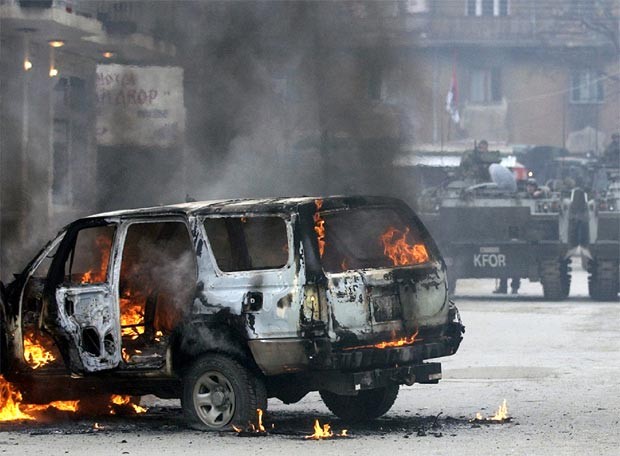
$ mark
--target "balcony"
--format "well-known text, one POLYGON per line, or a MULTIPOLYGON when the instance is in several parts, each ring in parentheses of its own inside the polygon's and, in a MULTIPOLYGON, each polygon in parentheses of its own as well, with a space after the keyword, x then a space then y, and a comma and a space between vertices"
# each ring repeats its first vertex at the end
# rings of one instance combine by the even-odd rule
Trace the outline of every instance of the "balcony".
POLYGON ((461 46, 526 47, 539 46, 578 47, 597 46, 609 44, 605 38, 584 26, 579 20, 569 19, 562 17, 545 16, 541 18, 531 14, 531 16, 503 16, 499 17, 487 16, 456 16, 432 17, 429 23, 425 44, 432 47, 444 45, 461 46))
POLYGON ((157 62, 174 57, 176 50, 173 45, 155 39, 150 35, 138 33, 121 36, 108 33, 102 22, 96 18, 93 10, 95 3, 86 1, 52 0, 0 0, 0 29, 2 37, 26 37, 31 44, 41 44, 45 46, 52 41, 63 41, 62 51, 100 61, 107 61, 103 54, 109 53, 115 56, 114 63, 144 63, 157 62))

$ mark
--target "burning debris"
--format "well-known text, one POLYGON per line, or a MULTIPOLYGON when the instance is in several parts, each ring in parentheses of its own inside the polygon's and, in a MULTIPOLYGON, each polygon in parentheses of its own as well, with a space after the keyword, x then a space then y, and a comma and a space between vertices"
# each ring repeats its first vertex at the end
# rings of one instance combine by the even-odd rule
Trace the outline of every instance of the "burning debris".
POLYGON ((146 413, 148 409, 137 404, 133 401, 131 396, 113 395, 112 394, 110 407, 111 409, 109 413, 113 415, 117 413, 115 405, 123 408, 128 408, 132 410, 137 414, 146 413))
POLYGON ((33 369, 37 369, 41 367, 54 362, 57 358, 48 347, 53 343, 43 340, 41 333, 36 334, 33 330, 23 336, 23 348, 24 358, 28 364, 33 369))
MULTIPOLYGON (((47 404, 29 404, 23 403, 22 393, 13 385, 0 376, 0 422, 16 421, 21 420, 36 420, 46 413, 51 411, 71 413, 80 413, 80 400, 62 401, 53 401, 47 404)), ((132 400, 131 396, 112 395, 107 405, 108 413, 113 415, 130 410, 133 413, 138 414, 145 413, 147 409, 136 404, 132 400)))
MULTIPOLYGON (((268 433, 263 423, 263 410, 259 408, 257 411, 257 421, 256 425, 253 423, 248 423, 248 426, 244 429, 240 428, 236 426, 232 426, 235 432, 240 436, 249 437, 260 436, 264 436, 268 434, 268 433)), ((274 426, 272 423, 272 430, 274 426)))
POLYGON ((77 412, 79 401, 54 401, 44 405, 32 404, 22 404, 22 393, 0 375, 0 421, 33 420, 37 419, 37 414, 46 413, 50 408, 63 412, 77 412))
POLYGON ((306 439, 319 440, 342 437, 349 437, 347 429, 343 429, 339 434, 335 434, 332 430, 330 425, 326 423, 321 426, 318 419, 316 419, 314 425, 314 434, 303 437, 306 439))
POLYGON ((476 417, 470 420, 471 423, 501 424, 505 423, 510 422, 512 418, 508 415, 508 411, 507 402, 505 398, 493 417, 486 418, 479 412, 476 413, 476 417))

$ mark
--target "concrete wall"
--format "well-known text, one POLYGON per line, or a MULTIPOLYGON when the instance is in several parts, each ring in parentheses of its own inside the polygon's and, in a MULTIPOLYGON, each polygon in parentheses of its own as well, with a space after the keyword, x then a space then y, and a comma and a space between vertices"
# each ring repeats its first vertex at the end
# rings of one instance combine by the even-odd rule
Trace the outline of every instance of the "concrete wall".
POLYGON ((3 36, 1 57, 2 79, 0 86, 1 107, 0 112, 2 129, 0 133, 2 185, 1 212, 2 229, 0 233, 1 249, 0 274, 4 280, 20 270, 35 252, 66 223, 74 218, 95 210, 94 197, 94 128, 94 111, 88 106, 94 98, 94 64, 91 60, 55 51, 55 66, 60 71, 57 77, 49 77, 50 47, 45 43, 30 42, 30 59, 33 63, 32 69, 26 72, 23 68, 24 54, 23 36, 3 36), (83 113, 76 113, 66 125, 70 139, 67 152, 67 168, 59 167, 54 158, 54 144, 60 132, 54 129, 53 119, 59 117, 56 109, 65 104, 86 103, 83 113), (61 78, 78 78, 85 81, 85 98, 68 100, 57 86, 61 78), (53 198, 54 173, 61 173, 67 198, 57 199, 53 198))

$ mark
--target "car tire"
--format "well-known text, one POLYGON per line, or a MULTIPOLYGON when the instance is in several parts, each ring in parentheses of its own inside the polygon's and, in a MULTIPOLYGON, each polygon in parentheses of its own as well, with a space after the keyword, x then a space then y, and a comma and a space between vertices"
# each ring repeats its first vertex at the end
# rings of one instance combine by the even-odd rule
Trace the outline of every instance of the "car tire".
POLYGON ((191 428, 203 431, 219 431, 233 425, 243 428, 257 421, 257 409, 265 409, 267 401, 266 389, 263 381, 236 361, 226 356, 217 354, 209 354, 197 360, 183 376, 183 391, 181 401, 184 414, 188 424, 191 428))
POLYGON ((619 265, 617 261, 609 260, 598 260, 589 262, 588 269, 590 273, 588 280, 589 295, 593 299, 601 301, 617 301, 619 289, 619 265))
POLYGON ((355 422, 373 420, 385 414, 391 408, 395 401, 398 394, 399 388, 399 384, 392 384, 382 388, 361 391, 355 396, 340 395, 324 390, 319 391, 321 398, 330 411, 343 420, 355 422))

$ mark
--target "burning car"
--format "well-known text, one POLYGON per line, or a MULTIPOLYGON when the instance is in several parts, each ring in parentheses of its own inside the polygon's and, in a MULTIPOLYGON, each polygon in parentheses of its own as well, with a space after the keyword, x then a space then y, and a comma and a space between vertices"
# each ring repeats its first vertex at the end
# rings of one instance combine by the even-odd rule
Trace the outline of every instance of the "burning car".
POLYGON ((25 400, 33 403, 93 397, 98 394, 155 395, 165 398, 180 398, 188 423, 197 429, 215 430, 252 421, 258 409, 265 410, 268 397, 276 397, 289 404, 300 400, 309 392, 318 390, 329 410, 348 420, 374 419, 389 411, 402 384, 437 383, 441 376, 441 363, 423 361, 456 353, 464 330, 454 304, 448 298, 445 264, 433 240, 415 214, 400 200, 376 197, 303 198, 211 201, 105 213, 78 220, 64 228, 2 292, 0 339, 1 371, 6 379, 19 385, 25 400))

